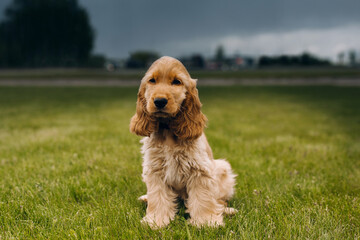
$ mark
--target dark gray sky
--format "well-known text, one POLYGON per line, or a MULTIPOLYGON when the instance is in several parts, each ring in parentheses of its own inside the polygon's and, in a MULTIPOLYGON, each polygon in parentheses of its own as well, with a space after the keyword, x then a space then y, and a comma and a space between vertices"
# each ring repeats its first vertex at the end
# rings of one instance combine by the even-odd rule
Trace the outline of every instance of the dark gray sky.
MULTIPOLYGON (((149 49, 158 51, 162 55, 180 56, 196 52, 211 56, 218 45, 223 44, 227 54, 238 53, 258 55, 263 53, 268 54, 276 54, 285 53, 296 54, 306 50, 325 57, 335 58, 337 53, 352 48, 360 50, 360 0, 223 0, 184 0, 180 1, 168 0, 79 0, 82 6, 88 9, 91 17, 91 21, 97 32, 95 52, 103 53, 111 57, 127 57, 129 52, 141 49, 149 49)), ((11 0, 1 0, 0 9, 2 12, 4 7, 11 0)))

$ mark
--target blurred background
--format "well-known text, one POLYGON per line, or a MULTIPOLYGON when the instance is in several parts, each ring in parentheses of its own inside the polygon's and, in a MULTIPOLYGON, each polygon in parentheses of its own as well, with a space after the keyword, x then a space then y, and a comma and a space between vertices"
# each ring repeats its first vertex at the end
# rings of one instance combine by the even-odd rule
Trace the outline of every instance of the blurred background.
MULTIPOLYGON (((100 72, 124 72, 145 69, 158 57, 166 55, 178 58, 191 70, 213 73, 217 71, 226 72, 241 72, 231 77, 243 77, 242 73, 252 72, 247 77, 252 77, 253 72, 269 69, 316 69, 325 77, 334 73, 323 69, 341 69, 344 76, 359 76, 358 70, 360 62, 360 2, 356 0, 319 0, 315 1, 275 0, 269 1, 257 0, 227 1, 220 3, 216 1, 157 1, 77 0, 1 0, 0 5, 0 67, 4 78, 11 78, 14 73, 8 69, 61 69, 66 72, 64 68, 75 69, 96 69, 100 72)), ((90 77, 97 74, 83 71, 75 77, 90 77)), ((60 74, 56 70, 52 74, 60 74)))
POLYGON ((360 239, 360 0, 181 0, 0 0, 0 240, 5 239, 360 239), (163 55, 179 58, 198 81, 202 110, 209 120, 206 135, 215 157, 228 159, 237 176, 236 194, 229 205, 239 210, 239 214, 225 220, 226 226, 219 228, 196 228, 188 225, 188 217, 183 204, 171 226, 155 232, 141 224, 141 218, 145 216, 146 206, 135 200, 146 192, 146 186, 141 180, 141 157, 139 137, 129 132, 129 121, 135 112, 139 83, 147 68, 154 60, 163 55))

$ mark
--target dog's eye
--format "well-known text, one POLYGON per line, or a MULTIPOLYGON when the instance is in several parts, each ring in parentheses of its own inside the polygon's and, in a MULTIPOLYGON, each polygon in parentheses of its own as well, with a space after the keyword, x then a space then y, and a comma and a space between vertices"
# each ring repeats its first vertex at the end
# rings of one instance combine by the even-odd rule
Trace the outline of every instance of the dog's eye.
POLYGON ((153 78, 148 81, 151 83, 156 83, 155 79, 153 78))
POLYGON ((172 81, 172 85, 181 85, 181 81, 177 80, 179 79, 175 79, 172 81))

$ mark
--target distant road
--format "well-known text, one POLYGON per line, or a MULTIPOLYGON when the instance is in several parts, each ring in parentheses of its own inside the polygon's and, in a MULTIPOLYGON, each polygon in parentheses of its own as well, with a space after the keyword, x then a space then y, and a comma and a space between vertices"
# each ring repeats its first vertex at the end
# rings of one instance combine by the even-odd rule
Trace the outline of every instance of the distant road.
MULTIPOLYGON (((293 78, 285 79, 287 78, 274 79, 270 78, 258 79, 235 79, 230 78, 224 79, 209 79, 205 78, 198 81, 198 86, 223 86, 246 85, 289 85, 293 86, 302 85, 320 85, 343 86, 360 86, 360 79, 354 78, 293 78)), ((58 79, 0 79, 0 86, 138 86, 141 80, 131 79, 58 79)))

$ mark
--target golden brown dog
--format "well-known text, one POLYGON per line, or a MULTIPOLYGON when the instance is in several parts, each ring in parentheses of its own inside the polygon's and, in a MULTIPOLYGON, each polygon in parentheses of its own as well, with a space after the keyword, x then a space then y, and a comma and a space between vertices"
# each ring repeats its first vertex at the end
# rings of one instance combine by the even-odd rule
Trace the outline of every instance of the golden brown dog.
POLYGON ((148 204, 143 222, 148 223, 153 229, 167 225, 175 216, 177 209, 177 197, 184 199, 185 205, 190 216, 190 223, 197 226, 205 225, 214 226, 223 225, 223 214, 236 214, 236 209, 226 207, 226 201, 230 199, 234 192, 235 177, 228 162, 224 160, 214 160, 212 152, 203 131, 207 120, 205 116, 201 111, 201 105, 196 87, 196 80, 192 79, 183 64, 172 57, 162 57, 153 63, 142 79, 138 94, 136 113, 131 119, 130 131, 141 136, 146 136, 142 139, 143 167, 143 179, 147 187, 147 194, 139 198, 148 204))

